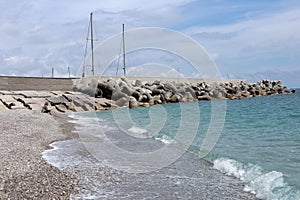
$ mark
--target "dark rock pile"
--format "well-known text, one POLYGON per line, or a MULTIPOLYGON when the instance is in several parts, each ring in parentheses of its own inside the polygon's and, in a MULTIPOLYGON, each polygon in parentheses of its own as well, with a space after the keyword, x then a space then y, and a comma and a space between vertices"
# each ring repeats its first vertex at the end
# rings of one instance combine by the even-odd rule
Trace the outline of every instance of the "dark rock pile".
POLYGON ((229 99, 240 99, 258 96, 265 96, 275 94, 288 94, 296 92, 282 85, 281 81, 273 81, 263 80, 254 84, 250 84, 244 81, 216 82, 201 82, 197 83, 181 82, 170 82, 157 80, 152 82, 137 80, 131 82, 124 77, 117 80, 111 79, 103 81, 95 79, 83 79, 73 87, 75 91, 81 92, 97 98, 103 98, 115 101, 118 106, 127 106, 131 108, 142 106, 147 107, 156 104, 160 104, 182 102, 190 102, 204 100, 229 99))

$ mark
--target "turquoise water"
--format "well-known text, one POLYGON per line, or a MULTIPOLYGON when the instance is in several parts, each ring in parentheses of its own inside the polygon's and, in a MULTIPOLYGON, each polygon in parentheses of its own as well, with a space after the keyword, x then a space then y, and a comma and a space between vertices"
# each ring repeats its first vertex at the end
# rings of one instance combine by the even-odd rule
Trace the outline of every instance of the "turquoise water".
MULTIPOLYGON (((195 153, 195 156, 199 155, 200 149, 205 135, 209 129, 216 128, 213 122, 212 110, 216 109, 221 112, 225 112, 224 125, 221 130, 221 134, 213 148, 213 150, 204 158, 212 164, 212 168, 225 174, 241 180, 244 184, 244 192, 250 192, 262 199, 300 199, 300 96, 300 92, 298 89, 295 94, 285 95, 276 95, 264 97, 258 97, 239 100, 217 101, 218 102, 204 101, 192 103, 158 105, 147 108, 129 109, 124 108, 111 111, 75 114, 73 117, 80 120, 77 122, 93 127, 95 136, 100 129, 108 133, 113 132, 115 127, 121 128, 125 132, 138 140, 146 137, 155 139, 167 144, 171 143, 175 137, 174 144, 181 148, 188 148, 188 150, 195 153), (189 146, 183 145, 181 140, 175 136, 183 126, 186 137, 191 138, 191 133, 195 130, 195 125, 199 126, 192 144, 189 146), (222 106, 213 107, 219 102, 222 106), (184 119, 188 118, 184 123, 184 119)), ((223 124, 221 119, 219 124, 223 124)))

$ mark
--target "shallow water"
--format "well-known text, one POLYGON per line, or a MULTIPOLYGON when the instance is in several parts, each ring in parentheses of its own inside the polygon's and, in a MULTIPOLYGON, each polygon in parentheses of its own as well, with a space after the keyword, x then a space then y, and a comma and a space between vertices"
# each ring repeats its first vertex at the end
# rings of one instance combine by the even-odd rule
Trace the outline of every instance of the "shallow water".
MULTIPOLYGON (((101 112, 74 114, 73 117, 77 119, 76 123, 82 124, 77 129, 80 136, 80 141, 73 140, 55 143, 57 149, 45 152, 44 157, 51 163, 61 168, 75 167, 89 171, 87 165, 92 169, 112 170, 114 175, 110 184, 103 185, 101 182, 84 191, 86 198, 90 195, 97 195, 107 199, 146 198, 172 199, 177 196, 185 199, 198 197, 204 199, 223 199, 222 194, 231 199, 253 199, 252 193, 263 199, 300 199, 300 107, 299 103, 300 97, 299 89, 295 94, 251 98, 242 100, 226 101, 218 101, 220 105, 215 102, 209 102, 161 105, 148 108, 131 109, 122 109, 101 112), (219 139, 212 150, 204 160, 199 158, 203 141, 207 132, 222 124, 223 110, 226 115, 219 139), (186 148, 192 153, 183 153, 186 148), (216 125, 213 118, 218 118, 216 125), (164 146, 170 147, 165 151, 164 146)), ((218 134, 214 134, 211 139, 218 138, 218 134)))

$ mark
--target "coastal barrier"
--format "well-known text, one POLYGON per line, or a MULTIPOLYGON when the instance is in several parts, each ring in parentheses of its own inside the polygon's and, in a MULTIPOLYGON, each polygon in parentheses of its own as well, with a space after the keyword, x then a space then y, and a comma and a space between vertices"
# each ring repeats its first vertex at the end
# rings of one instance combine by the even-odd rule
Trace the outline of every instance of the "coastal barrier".
POLYGON ((192 79, 166 79, 133 77, 129 78, 121 77, 90 77, 81 79, 47 78, 7 77, 0 77, 0 109, 20 109, 41 110, 44 103, 49 102, 52 109, 58 112, 72 112, 97 111, 117 108, 122 107, 136 108, 141 106, 146 107, 157 104, 161 104, 183 102, 191 102, 209 100, 228 99, 232 100, 260 96, 264 96, 278 94, 288 94, 296 92, 282 85, 281 81, 273 81, 263 80, 253 84, 250 84, 243 80, 224 80, 218 81, 214 80, 192 79))
POLYGON ((40 77, 30 77, 8 76, 0 76, 0 90, 11 91, 25 90, 44 91, 72 91, 73 85, 74 80, 76 80, 76 78, 62 78, 40 77))
POLYGON ((81 92, 96 97, 108 99, 115 101, 118 106, 125 106, 131 108, 142 106, 148 107, 155 104, 159 104, 183 102, 191 102, 205 100, 230 99, 240 99, 259 96, 265 96, 275 94, 288 94, 296 92, 282 85, 281 81, 273 81, 263 80, 254 84, 250 84, 243 80, 214 80, 194 79, 193 81, 187 80, 161 80, 155 79, 150 81, 145 79, 139 79, 131 80, 124 77, 117 79, 113 79, 111 78, 106 80, 92 79, 81 79, 76 82, 73 89, 76 91, 81 92))

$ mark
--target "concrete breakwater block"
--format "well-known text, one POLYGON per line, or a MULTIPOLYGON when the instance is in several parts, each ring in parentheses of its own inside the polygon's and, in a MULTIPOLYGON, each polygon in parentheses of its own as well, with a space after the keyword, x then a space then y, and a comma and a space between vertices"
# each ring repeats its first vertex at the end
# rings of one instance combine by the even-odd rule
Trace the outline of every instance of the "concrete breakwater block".
POLYGON ((184 102, 189 102, 207 100, 228 99, 232 100, 260 96, 264 96, 276 94, 289 94, 296 91, 287 88, 279 81, 273 81, 263 80, 253 84, 250 84, 245 81, 241 81, 235 80, 231 81, 209 82, 187 82, 154 80, 152 81, 128 80, 123 77, 119 79, 96 80, 92 79, 85 79, 79 80, 77 85, 74 85, 74 91, 0 91, 0 109, 22 109, 41 110, 46 101, 50 103, 50 107, 55 111, 64 113, 69 112, 98 111, 117 108, 125 106, 131 108, 151 106, 157 104, 184 102))
POLYGON ((201 101, 203 100, 240 99, 258 96, 264 96, 276 94, 288 94, 296 92, 282 85, 281 81, 275 81, 263 80, 253 84, 250 84, 242 80, 214 81, 210 80, 206 82, 205 80, 189 82, 187 81, 179 82, 181 81, 156 80, 152 81, 130 80, 124 77, 114 79, 110 78, 106 80, 102 79, 97 80, 96 78, 79 80, 77 85, 73 86, 75 91, 84 93, 93 97, 109 99, 115 101, 118 106, 126 106, 131 108, 135 108, 141 106, 147 107, 156 104, 201 101))
POLYGON ((53 111, 65 113, 70 112, 75 112, 92 111, 112 109, 118 107, 114 101, 102 98, 96 98, 80 92, 68 91, 65 92, 61 91, 48 91, 0 91, 0 109, 27 109, 41 111, 43 106, 45 102, 49 102, 49 109, 52 109, 53 111))

